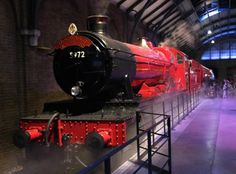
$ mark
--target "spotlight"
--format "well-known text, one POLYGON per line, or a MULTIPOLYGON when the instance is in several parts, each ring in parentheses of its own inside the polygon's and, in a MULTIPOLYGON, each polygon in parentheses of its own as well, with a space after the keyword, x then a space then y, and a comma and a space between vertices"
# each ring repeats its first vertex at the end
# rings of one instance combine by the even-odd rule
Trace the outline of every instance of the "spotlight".
POLYGON ((216 42, 213 40, 210 42, 213 44, 216 42))
POLYGON ((207 32, 208 35, 212 34, 212 32, 213 31, 209 30, 207 32))

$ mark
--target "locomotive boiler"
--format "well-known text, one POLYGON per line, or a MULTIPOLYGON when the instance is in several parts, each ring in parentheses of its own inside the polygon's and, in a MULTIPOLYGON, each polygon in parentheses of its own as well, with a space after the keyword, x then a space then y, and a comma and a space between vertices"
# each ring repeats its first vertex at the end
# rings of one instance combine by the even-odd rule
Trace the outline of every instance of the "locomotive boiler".
MULTIPOLYGON (((152 49, 147 46, 146 47, 138 46, 120 42, 103 35, 91 32, 78 32, 74 35, 67 36, 57 43, 55 47, 54 58, 54 71, 56 80, 62 89, 68 94, 79 100, 98 100, 96 99, 107 101, 117 96, 117 94, 121 93, 127 97, 132 97, 132 92, 137 94, 143 84, 150 86, 155 86, 159 83, 163 83, 168 73, 171 64, 162 52, 152 49)), ((143 38, 141 41, 145 41, 143 38)))
POLYGON ((53 144, 62 147, 68 144, 80 143, 100 147, 122 145, 126 140, 126 131, 128 123, 134 119, 135 112, 140 101, 156 97, 164 93, 168 93, 182 91, 189 91, 200 88, 203 81, 203 77, 211 76, 211 72, 203 70, 202 66, 198 62, 188 59, 184 53, 174 48, 168 47, 155 47, 149 42, 142 37, 138 45, 130 44, 115 40, 108 36, 104 32, 105 24, 107 19, 103 16, 90 17, 90 21, 95 22, 97 27, 93 25, 89 25, 92 31, 77 31, 74 24, 70 25, 69 30, 70 34, 56 43, 53 54, 54 58, 54 62, 53 66, 55 78, 58 84, 65 93, 71 95, 72 99, 67 101, 53 102, 45 104, 43 114, 36 116, 25 117, 20 119, 20 129, 14 136, 14 143, 19 147, 24 147, 34 143, 41 144, 53 144))

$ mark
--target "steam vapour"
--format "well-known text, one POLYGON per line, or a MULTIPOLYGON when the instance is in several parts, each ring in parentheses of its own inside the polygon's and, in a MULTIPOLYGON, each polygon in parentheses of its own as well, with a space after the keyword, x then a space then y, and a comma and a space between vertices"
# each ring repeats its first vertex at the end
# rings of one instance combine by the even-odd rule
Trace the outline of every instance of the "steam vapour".
POLYGON ((177 47, 177 48, 181 46, 182 42, 184 41, 188 42, 188 46, 189 45, 192 47, 196 46, 195 45, 195 38, 192 32, 190 24, 184 21, 180 21, 176 26, 177 26, 175 29, 168 38, 167 38, 162 42, 158 44, 161 46, 168 46, 177 47))
POLYGON ((106 14, 109 6, 110 2, 109 0, 89 0, 89 7, 90 15, 106 14))

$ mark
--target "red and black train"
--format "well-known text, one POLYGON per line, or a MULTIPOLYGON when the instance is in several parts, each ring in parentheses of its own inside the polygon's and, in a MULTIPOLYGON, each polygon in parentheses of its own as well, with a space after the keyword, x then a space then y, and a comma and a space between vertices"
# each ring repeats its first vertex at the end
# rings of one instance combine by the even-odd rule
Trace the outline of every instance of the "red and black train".
MULTIPOLYGON (((126 134, 127 124, 134 114, 138 104, 144 100, 160 96, 165 93, 171 93, 183 91, 190 92, 200 89, 205 79, 210 79, 213 75, 211 70, 203 66, 196 61, 190 59, 183 52, 171 47, 155 47, 149 42, 144 39, 140 39, 140 44, 136 45, 122 42, 115 40, 101 32, 83 31, 76 31, 62 39, 55 45, 53 54, 54 58, 54 73, 56 81, 63 91, 70 95, 72 99, 67 101, 54 102, 45 104, 43 114, 37 116, 33 116, 21 118, 19 125, 20 129, 14 136, 14 143, 19 147, 24 147, 32 143, 43 144, 52 144, 63 147, 67 144, 79 143, 98 146, 116 146, 126 142, 126 134)), ((96 18, 96 22, 103 27, 104 18, 96 18)), ((71 25, 73 30, 75 25, 71 25)))

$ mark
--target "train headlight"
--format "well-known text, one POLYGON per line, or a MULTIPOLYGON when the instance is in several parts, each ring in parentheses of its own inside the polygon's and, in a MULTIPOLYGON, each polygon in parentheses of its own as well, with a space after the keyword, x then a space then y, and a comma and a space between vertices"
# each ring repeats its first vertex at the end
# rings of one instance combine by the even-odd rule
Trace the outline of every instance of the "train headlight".
POLYGON ((73 96, 77 96, 82 93, 82 89, 78 86, 73 86, 71 89, 71 95, 73 96))

